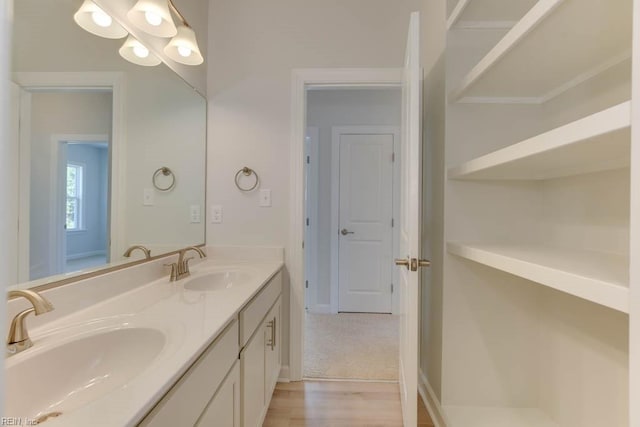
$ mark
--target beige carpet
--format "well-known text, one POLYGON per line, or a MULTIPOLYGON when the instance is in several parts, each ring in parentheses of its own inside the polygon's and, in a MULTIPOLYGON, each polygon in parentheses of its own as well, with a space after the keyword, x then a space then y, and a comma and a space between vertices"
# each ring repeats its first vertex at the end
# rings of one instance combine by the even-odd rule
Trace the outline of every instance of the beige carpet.
POLYGON ((306 318, 304 366, 304 377, 311 378, 351 379, 372 380, 398 380, 398 317, 389 314, 341 313, 336 315, 307 313, 306 318))

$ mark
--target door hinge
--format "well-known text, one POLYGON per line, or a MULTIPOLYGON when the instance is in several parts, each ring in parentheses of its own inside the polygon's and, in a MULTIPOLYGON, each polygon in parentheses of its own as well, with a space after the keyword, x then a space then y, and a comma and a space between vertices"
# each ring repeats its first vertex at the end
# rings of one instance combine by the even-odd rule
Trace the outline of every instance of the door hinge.
POLYGON ((392 153, 391 159, 393 163, 394 161, 395 163, 395 153, 392 153))
POLYGON ((309 226, 310 225, 310 221, 309 218, 306 218, 306 226, 309 226))
POLYGON ((309 288, 309 284, 308 280, 306 281, 305 282, 305 288, 309 289, 307 288, 309 288))
POLYGON ((394 292, 394 286, 392 283, 390 287, 391 287, 391 294, 395 293, 394 292))
POLYGON ((395 222, 394 224, 394 220, 392 217, 391 222, 391 226, 393 229, 395 222))
POLYGON ((306 163, 309 164, 310 164, 310 156, 307 156, 306 159, 306 163))

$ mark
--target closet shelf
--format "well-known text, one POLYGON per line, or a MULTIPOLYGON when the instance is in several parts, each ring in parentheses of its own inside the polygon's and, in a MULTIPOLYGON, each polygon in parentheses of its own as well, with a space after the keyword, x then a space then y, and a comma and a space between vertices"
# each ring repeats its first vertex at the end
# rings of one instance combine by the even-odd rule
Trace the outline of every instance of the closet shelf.
POLYGON ((465 427, 469 426, 480 427, 558 427, 552 420, 541 411, 535 408, 517 408, 495 407, 473 407, 451 406, 443 406, 448 427, 465 427))
POLYGON ((609 1, 595 0, 540 0, 529 11, 462 80, 459 86, 450 95, 450 100, 465 102, 492 102, 540 104, 630 58, 632 34, 632 0, 621 0, 616 2, 616 7, 612 7, 609 1))
POLYGON ((453 28, 458 22, 462 28, 500 28, 511 27, 535 4, 537 0, 528 0, 510 1, 506 2, 503 0, 458 0, 456 5, 451 12, 447 19, 448 28, 453 28))
POLYGON ((629 166, 630 152, 630 123, 631 117, 630 102, 626 102, 584 118, 467 162, 448 170, 448 179, 483 180, 536 180, 556 178, 620 168, 629 166))
POLYGON ((466 244, 448 241, 446 250, 450 253, 535 282, 540 284, 628 314, 629 295, 628 284, 629 261, 627 257, 616 254, 579 250, 561 249, 543 245, 505 244, 466 244))

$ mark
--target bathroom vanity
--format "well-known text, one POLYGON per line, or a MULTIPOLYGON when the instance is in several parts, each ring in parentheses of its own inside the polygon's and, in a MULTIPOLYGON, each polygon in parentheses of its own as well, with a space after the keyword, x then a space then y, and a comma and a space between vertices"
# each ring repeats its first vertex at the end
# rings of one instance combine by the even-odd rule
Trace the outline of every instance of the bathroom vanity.
MULTIPOLYGON (((253 261, 210 258, 192 268, 191 276, 172 283, 167 275, 103 299, 83 308, 81 300, 76 303, 76 311, 66 296, 70 291, 61 287, 42 292, 57 308, 53 312, 31 319, 33 348, 8 358, 6 363, 7 393, 6 415, 27 420, 45 416, 47 426, 214 426, 219 427, 260 426, 264 419, 282 365, 281 342, 282 261, 274 259, 253 261), (65 312, 54 315, 58 308, 65 312)), ((118 277, 141 277, 140 268, 162 272, 165 259, 94 278, 94 294, 99 295, 110 280, 116 289, 118 277)), ((24 308, 25 301, 15 300, 10 303, 10 314, 24 308)))
POLYGON ((178 425, 211 426, 261 426, 267 412, 272 394, 280 373, 281 357, 280 333, 282 278, 279 271, 242 309, 239 314, 214 341, 140 424, 142 426, 165 426, 170 427, 178 425))

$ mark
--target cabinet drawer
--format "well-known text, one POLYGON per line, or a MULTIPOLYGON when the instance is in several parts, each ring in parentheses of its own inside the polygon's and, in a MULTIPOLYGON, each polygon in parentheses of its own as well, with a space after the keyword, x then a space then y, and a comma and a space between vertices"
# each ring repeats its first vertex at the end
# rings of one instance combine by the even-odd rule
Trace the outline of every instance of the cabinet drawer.
POLYGON ((140 426, 166 427, 185 426, 194 426, 200 416, 238 357, 238 322, 234 320, 221 334, 154 408, 140 424, 140 426))
POLYGON ((239 319, 240 325, 239 344, 241 348, 245 346, 255 330, 259 327, 262 321, 281 293, 282 291, 282 273, 278 272, 269 282, 247 305, 240 313, 239 319))

